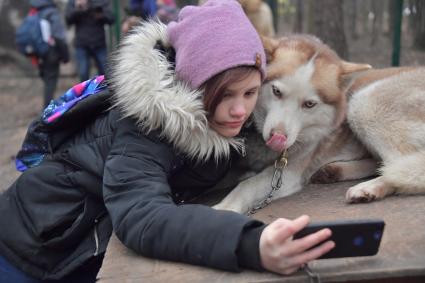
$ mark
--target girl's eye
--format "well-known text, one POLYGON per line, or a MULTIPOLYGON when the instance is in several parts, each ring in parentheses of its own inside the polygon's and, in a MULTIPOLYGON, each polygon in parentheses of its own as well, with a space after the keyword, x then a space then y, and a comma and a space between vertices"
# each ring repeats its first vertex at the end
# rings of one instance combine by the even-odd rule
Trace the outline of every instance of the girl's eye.
POLYGON ((248 91, 250 92, 246 92, 245 95, 248 96, 252 96, 256 94, 256 91, 248 91))
POLYGON ((306 108, 310 109, 317 105, 317 102, 310 100, 308 100, 303 103, 303 107, 306 108))
POLYGON ((283 95, 280 89, 273 85, 272 88, 273 93, 277 98, 281 99, 283 95))

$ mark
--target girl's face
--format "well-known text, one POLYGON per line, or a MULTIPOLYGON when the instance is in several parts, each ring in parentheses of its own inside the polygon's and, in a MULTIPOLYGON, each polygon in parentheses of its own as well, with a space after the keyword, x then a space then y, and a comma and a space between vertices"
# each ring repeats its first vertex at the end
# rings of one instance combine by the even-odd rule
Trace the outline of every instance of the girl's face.
POLYGON ((255 106, 261 84, 261 76, 259 72, 253 72, 243 80, 230 84, 225 90, 224 97, 218 105, 213 116, 209 120, 210 127, 213 129, 219 134, 225 137, 234 137, 238 135, 243 125, 251 114, 255 106))

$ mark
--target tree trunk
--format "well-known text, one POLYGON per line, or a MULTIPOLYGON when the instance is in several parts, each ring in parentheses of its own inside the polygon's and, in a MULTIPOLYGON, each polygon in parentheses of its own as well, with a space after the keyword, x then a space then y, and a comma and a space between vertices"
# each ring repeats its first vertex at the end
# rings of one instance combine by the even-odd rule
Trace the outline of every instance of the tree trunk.
POLYGON ((372 35, 370 45, 374 47, 376 43, 382 33, 383 19, 383 13, 384 1, 382 0, 375 0, 371 2, 371 11, 373 15, 372 24, 372 35))
POLYGON ((314 34, 314 28, 315 30, 314 24, 315 26, 314 19, 314 7, 316 3, 316 1, 314 0, 307 0, 303 2, 308 5, 305 5, 307 17, 306 18, 306 28, 307 28, 306 32, 312 34, 314 34))
POLYGON ((358 18, 357 16, 358 22, 357 21, 358 27, 358 31, 359 31, 358 35, 361 37, 369 34, 369 21, 370 1, 368 0, 363 0, 358 6, 358 18))
POLYGON ((303 7, 304 9, 304 0, 300 0, 296 1, 296 11, 294 27, 293 32, 296 33, 302 33, 303 31, 304 12, 303 7))
POLYGON ((390 0, 389 3, 388 7, 389 21, 390 35, 391 41, 392 43, 393 37, 393 33, 395 26, 394 22, 395 22, 395 2, 396 1, 398 0, 390 0))
POLYGON ((28 1, 19 1, 5 0, 0 2, 0 46, 9 49, 15 49, 15 31, 17 27, 16 24, 21 22, 21 20, 13 22, 12 20, 18 16, 19 19, 23 19, 27 14, 29 10, 29 6, 28 1))
POLYGON ((319 1, 314 1, 314 34, 318 37, 325 43, 335 50, 340 57, 348 61, 348 48, 344 30, 343 1, 337 0, 323 0, 319 1))
POLYGON ((345 0, 347 1, 343 1, 344 9, 344 15, 348 17, 348 20, 344 22, 346 22, 346 31, 348 31, 348 36, 353 39, 357 39, 358 37, 357 16, 357 12, 358 8, 357 7, 358 1, 356 0, 345 0))
POLYGON ((414 27, 413 33, 414 35, 414 39, 413 43, 415 47, 421 50, 425 50, 425 1, 421 0, 415 0, 414 5, 415 9, 413 15, 412 13, 414 23, 413 27, 414 27))

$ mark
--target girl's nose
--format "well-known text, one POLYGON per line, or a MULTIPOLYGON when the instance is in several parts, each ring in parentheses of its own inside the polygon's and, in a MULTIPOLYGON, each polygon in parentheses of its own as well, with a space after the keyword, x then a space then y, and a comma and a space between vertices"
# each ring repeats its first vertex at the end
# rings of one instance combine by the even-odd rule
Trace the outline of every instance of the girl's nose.
POLYGON ((233 105, 232 106, 230 110, 230 115, 236 117, 241 117, 245 116, 247 112, 246 109, 245 105, 242 103, 238 102, 233 105))

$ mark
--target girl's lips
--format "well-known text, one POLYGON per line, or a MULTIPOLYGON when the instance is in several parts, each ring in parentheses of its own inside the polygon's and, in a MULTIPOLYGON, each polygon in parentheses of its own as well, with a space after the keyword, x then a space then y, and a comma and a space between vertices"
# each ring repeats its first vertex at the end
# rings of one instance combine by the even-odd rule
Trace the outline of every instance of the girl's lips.
POLYGON ((244 121, 241 121, 237 122, 225 122, 221 124, 227 127, 234 128, 238 128, 242 126, 243 122, 244 121))

